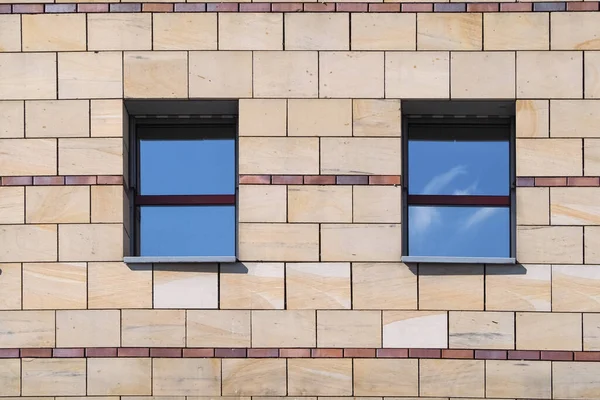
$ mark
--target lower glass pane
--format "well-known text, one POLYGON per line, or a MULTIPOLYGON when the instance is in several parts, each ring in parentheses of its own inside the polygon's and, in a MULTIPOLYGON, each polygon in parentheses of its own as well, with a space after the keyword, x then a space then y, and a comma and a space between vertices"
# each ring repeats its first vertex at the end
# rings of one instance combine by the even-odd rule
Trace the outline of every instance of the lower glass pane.
POLYGON ((140 256, 235 256, 235 206, 145 206, 140 208, 140 256))
POLYGON ((409 206, 408 217, 408 255, 413 256, 479 257, 510 257, 510 211, 508 207, 475 207, 453 206, 409 206))

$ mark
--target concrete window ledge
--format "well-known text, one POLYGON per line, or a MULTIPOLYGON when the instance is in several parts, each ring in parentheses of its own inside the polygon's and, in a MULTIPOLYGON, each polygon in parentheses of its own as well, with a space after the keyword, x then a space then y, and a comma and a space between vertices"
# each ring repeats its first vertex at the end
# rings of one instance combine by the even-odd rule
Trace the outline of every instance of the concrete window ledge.
POLYGON ((448 257, 426 256, 404 256, 400 260, 405 263, 428 263, 451 264, 515 264, 517 259, 509 257, 448 257))
POLYGON ((233 263, 237 261, 236 256, 189 256, 175 257, 177 256, 169 257, 145 257, 141 256, 141 257, 136 256, 134 257, 124 257, 124 262, 127 264, 140 264, 163 263, 233 263))

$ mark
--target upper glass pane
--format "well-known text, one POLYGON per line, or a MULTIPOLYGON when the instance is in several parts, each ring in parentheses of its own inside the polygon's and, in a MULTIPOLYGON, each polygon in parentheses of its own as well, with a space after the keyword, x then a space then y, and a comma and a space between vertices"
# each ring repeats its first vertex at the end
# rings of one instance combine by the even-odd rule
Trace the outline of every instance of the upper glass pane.
POLYGON ((235 208, 231 206, 142 206, 140 210, 140 256, 235 256, 235 208))
POLYGON ((473 207, 451 206, 436 207, 432 206, 409 206, 408 217, 408 255, 413 256, 477 257, 510 257, 510 213, 508 207, 473 207))
POLYGON ((409 194, 435 195, 508 195, 510 187, 510 150, 508 141, 472 141, 408 140, 408 186, 409 194))
POLYGON ((139 147, 140 156, 140 194, 147 195, 235 194, 235 139, 169 140, 151 140, 141 139, 139 147))

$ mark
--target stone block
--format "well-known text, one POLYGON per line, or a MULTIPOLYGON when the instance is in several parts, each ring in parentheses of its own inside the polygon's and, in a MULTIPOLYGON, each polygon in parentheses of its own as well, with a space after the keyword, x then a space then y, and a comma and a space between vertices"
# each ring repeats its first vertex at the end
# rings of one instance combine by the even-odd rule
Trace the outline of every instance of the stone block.
POLYGON ((353 222, 364 223, 400 223, 401 219, 401 199, 402 195, 400 186, 355 186, 352 188, 353 194, 352 212, 353 214, 353 222))
POLYGON ((471 99, 490 98, 506 98, 511 99, 515 98, 515 54, 512 52, 456 52, 451 54, 451 98, 467 98, 471 99))
POLYGON ((154 308, 218 308, 218 268, 216 264, 155 264, 153 272, 153 284, 154 308))
POLYGON ((582 148, 580 140, 572 139, 517 139, 516 144, 516 176, 578 176, 582 175, 582 148))
POLYGON ((56 55, 52 53, 2 53, 0 56, 0 99, 7 100, 46 99, 56 99, 56 55))
POLYGON ((64 52, 58 54, 58 93, 60 99, 87 98, 121 98, 123 94, 123 57, 121 52, 64 52))
POLYGON ((51 347, 55 346, 55 311, 0 311, 0 342, 3 348, 12 348, 51 347))
POLYGON ((600 52, 587 51, 585 54, 584 65, 584 98, 592 98, 596 99, 600 98, 600 52))
POLYGON ((56 174, 57 161, 56 140, 48 139, 0 139, 0 175, 5 176, 49 175, 56 174))
POLYGON ((418 395, 419 389, 419 381, 418 360, 398 359, 355 359, 353 372, 354 378, 354 394, 358 396, 397 396, 418 395))
POLYGON ((289 222, 352 222, 352 186, 314 186, 289 186, 287 196, 288 201, 287 205, 289 222))
POLYGON ((147 13, 90 13, 87 18, 88 44, 88 50, 92 51, 105 50, 152 50, 152 21, 151 14, 147 13))
POLYGON ((307 174, 319 174, 319 138, 260 138, 256 137, 248 138, 244 137, 239 139, 239 174, 282 174, 291 175, 298 174, 302 175, 307 174))
POLYGON ((186 336, 185 329, 185 310, 122 310, 122 327, 121 334, 122 346, 127 347, 185 347, 185 340, 186 336))
POLYGON ((252 97, 253 91, 252 78, 253 74, 252 63, 252 52, 248 51, 191 51, 189 54, 189 91, 188 95, 192 97, 215 98, 245 98, 252 97))
POLYGON ((288 102, 288 136, 352 136, 352 100, 348 99, 290 99, 288 102))
POLYGON ((286 304, 288 309, 347 309, 351 308, 351 291, 350 284, 351 280, 350 263, 288 263, 286 266, 286 290, 287 300, 286 304))
POLYGON ((483 13, 483 28, 484 50, 549 50, 550 26, 550 20, 549 13, 535 12, 537 13, 525 12, 512 12, 508 13, 483 13))
POLYGON ((25 215, 25 187, 2 187, 0 190, 0 224, 20 224, 24 223, 25 215))
POLYGON ((64 100, 60 101, 26 101, 25 124, 27 137, 84 137, 89 136, 90 116, 90 111, 89 101, 81 100, 64 100))
POLYGON ((489 312, 449 311, 449 347, 454 348, 477 349, 513 349, 515 340, 514 327, 514 313, 510 312, 489 312))
POLYGON ((600 275, 600 265, 552 265, 552 311, 577 312, 596 312, 600 311, 600 294, 598 290, 600 275))
POLYGON ((252 396, 256 395, 269 396, 280 396, 286 394, 286 359, 222 359, 222 389, 223 395, 242 396, 252 396))
POLYGON ((551 50, 600 50, 600 18, 597 14, 592 12, 578 13, 566 13, 551 13, 551 20, 552 27, 551 34, 551 50))
POLYGON ((0 52, 21 51, 21 20, 20 15, 0 15, 0 52))
POLYGON ((252 312, 252 347, 261 348, 283 348, 316 347, 316 313, 312 310, 256 310, 252 312))
MULTIPOLYGON (((23 309, 83 309, 87 308, 87 267, 85 263, 25 263, 23 266, 23 309)), ((4 273, 1 278, 4 280, 4 273)))
POLYGON ((0 281, 0 292, 4 294, 0 298, 0 310, 17 310, 21 309, 22 301, 22 273, 21 264, 17 263, 7 263, 5 264, 0 264, 0 270, 2 278, 0 281))
POLYGON ((522 51, 517 53, 516 69, 517 73, 517 98, 583 98, 583 59, 582 52, 552 51, 522 51))
POLYGON ((351 33, 351 42, 352 50, 416 50, 416 14, 384 13, 351 13, 352 28, 351 33))
POLYGON ((550 197, 549 188, 540 187, 536 188, 530 187, 518 187, 516 190, 516 205, 517 215, 516 217, 517 225, 549 225, 550 215, 549 201, 550 197))
POLYGON ((401 130, 401 106, 399 100, 383 100, 353 99, 352 120, 352 132, 353 136, 372 136, 376 137, 389 136, 400 136, 401 130))
POLYGON ((86 186, 31 186, 26 188, 26 223, 85 223, 90 221, 90 189, 86 186))
POLYGON ((585 239, 584 246, 585 258, 584 262, 587 264, 600 264, 600 248, 598 248, 597 244, 600 240, 600 227, 594 227, 585 227, 584 230, 585 234, 584 239, 585 239))
POLYGON ((319 257, 319 224, 274 224, 242 223, 238 225, 239 251, 238 260, 243 261, 317 261, 319 257))
POLYGON ((544 313, 518 312, 516 315, 516 349, 531 350, 529 349, 552 350, 581 350, 582 346, 582 318, 581 314, 573 313, 544 313))
POLYGON ((253 88, 255 97, 286 98, 317 98, 319 92, 318 81, 318 53, 313 51, 261 52, 257 51, 253 53, 253 88))
POLYGON ((552 386, 551 362, 547 361, 528 361, 486 360, 486 397, 503 397, 534 398, 547 399, 551 398, 552 386))
POLYGON ((92 137, 124 137, 124 119, 126 119, 122 100, 92 100, 91 103, 90 128, 92 137))
POLYGON ((118 261, 123 259, 123 227, 119 224, 62 224, 59 229, 59 261, 118 261))
POLYGON ((596 313, 583 313, 583 351, 596 351, 600 350, 600 314, 596 313))
POLYGON ((149 51, 147 52, 124 52, 124 97, 129 98, 188 98, 188 53, 183 51, 149 51))
POLYGON ((0 225, 0 242, 2 245, 0 248, 0 262, 25 262, 48 261, 57 261, 57 229, 56 225, 0 225))
POLYGON ((238 218, 239 222, 286 222, 287 216, 287 188, 283 185, 240 185, 238 189, 239 193, 238 212, 238 218))
POLYGON ((350 18, 348 13, 285 13, 285 50, 349 50, 350 30, 350 18))
POLYGON ((293 396, 348 396, 352 395, 352 359, 288 359, 288 395, 293 396))
POLYGON ((401 263, 352 263, 352 305, 354 309, 403 309, 405 310, 416 309, 417 305, 417 276, 415 272, 405 264, 401 263))
POLYGON ((121 344, 121 315, 119 310, 60 310, 56 312, 56 347, 119 347, 121 344))
POLYGON ((250 311, 238 310, 234 311, 224 310, 187 310, 187 346, 194 347, 250 347, 251 330, 250 325, 250 311))
POLYGON ((61 139, 58 146, 59 170, 60 175, 123 175, 123 147, 122 140, 118 138, 88 138, 86 139, 61 139))
POLYGON ((482 41, 483 37, 482 28, 482 13, 419 13, 417 16, 417 50, 482 50, 482 41))
POLYGON ((401 171, 401 140, 398 138, 322 138, 320 151, 321 155, 321 164, 320 169, 322 174, 383 175, 400 175, 401 171))
POLYGON ((152 390, 152 376, 151 365, 152 359, 148 358, 89 358, 87 369, 87 395, 150 395, 152 390))
POLYGON ((217 13, 153 13, 153 50, 217 50, 217 13))
POLYGON ((326 98, 384 98, 384 52, 321 52, 319 56, 319 97, 326 98))
POLYGON ((433 264, 419 264, 419 281, 418 285, 419 295, 419 310, 441 310, 445 309, 454 310, 484 310, 484 265, 454 265, 448 266, 433 264))
POLYGON ((321 226, 321 255, 323 261, 396 261, 400 259, 401 255, 401 228, 400 224, 326 224, 321 226))
MULTIPOLYGON (((239 99, 239 136, 286 136, 287 130, 287 100, 283 99, 239 99)), ((305 118, 310 116, 303 115, 305 118)))
POLYGON ((152 308, 152 268, 139 268, 131 267, 121 262, 90 262, 88 265, 88 308, 152 308))
POLYGON ((383 348, 445 348, 448 344, 448 320, 446 312, 432 311, 383 311, 383 348))
POLYGON ((600 374, 600 363, 594 362, 559 362, 553 364, 552 368, 553 388, 553 397, 557 398, 572 399, 594 399, 600 397, 600 383, 597 378, 600 374))
POLYGON ((0 359, 0 370, 2 370, 2 375, 0 375, 0 396, 19 396, 21 392, 21 359, 0 359))
POLYGON ((597 202, 598 196, 600 196, 600 188, 587 187, 569 188, 553 188, 550 189, 550 201, 551 225, 600 225, 600 207, 597 202))
POLYGON ((545 100, 516 100, 516 137, 533 138, 543 138, 549 136, 549 120, 550 108, 549 101, 545 100))
MULTIPOLYGON (((0 101, 0 114, 3 118, 3 123, 0 127, 0 138, 20 138, 24 137, 24 129, 25 125, 24 120, 24 101, 0 101)), ((4 17, 0 16, 0 20, 4 17)))
POLYGON ((446 99, 450 97, 450 57, 449 52, 438 52, 429 51, 425 52, 386 52, 385 69, 385 97, 390 98, 439 98, 446 99))
POLYGON ((488 265, 486 268, 486 310, 501 311, 551 311, 551 265, 540 265, 492 266, 488 265))
POLYGON ((420 394, 424 396, 445 396, 478 397, 483 398, 485 385, 485 366, 483 360, 456 360, 434 359, 421 359, 419 362, 419 374, 420 394))
POLYGON ((23 51, 86 51, 86 15, 80 14, 22 14, 22 35, 23 51))
POLYGON ((550 103, 551 108, 550 121, 550 137, 573 137, 577 138, 584 137, 600 137, 600 132, 593 128, 600 123, 600 101, 592 100, 552 100, 550 103))
POLYGON ((91 186, 91 223, 123 223, 124 207, 124 186, 116 185, 91 186))
POLYGON ((221 309, 283 309, 285 305, 285 284, 284 280, 285 270, 283 263, 237 263, 235 264, 222 264, 219 277, 220 293, 220 301, 219 305, 221 309))
POLYGON ((60 395, 64 396, 75 395, 86 395, 86 359, 82 358, 68 358, 66 359, 23 359, 22 366, 22 396, 39 396, 60 395))
POLYGON ((219 39, 218 44, 219 50, 283 50, 283 13, 219 13, 218 30, 218 35, 219 39))
POLYGON ((380 311, 317 311, 317 347, 334 348, 338 347, 357 348, 377 348, 381 347, 382 339, 382 319, 380 311))
POLYGON ((584 175, 589 176, 595 176, 600 175, 600 140, 596 139, 584 139, 584 175))
POLYGON ((152 374, 152 383, 153 389, 152 394, 155 396, 168 396, 163 399, 174 399, 170 396, 218 396, 221 394, 221 359, 199 358, 187 358, 181 359, 159 358, 153 359, 152 374))
POLYGON ((522 263, 565 263, 578 264, 583 262, 583 256, 582 252, 583 244, 583 227, 563 227, 553 226, 549 227, 535 226, 522 226, 517 228, 517 260, 522 263))

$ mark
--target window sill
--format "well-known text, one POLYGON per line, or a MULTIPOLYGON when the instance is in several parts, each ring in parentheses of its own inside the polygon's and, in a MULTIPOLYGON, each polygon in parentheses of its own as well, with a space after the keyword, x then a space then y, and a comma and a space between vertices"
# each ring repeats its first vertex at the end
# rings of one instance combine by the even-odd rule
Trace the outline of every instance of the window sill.
POLYGON ((237 261, 236 256, 161 256, 157 257, 153 256, 136 256, 132 257, 124 257, 124 262, 127 264, 139 264, 162 263, 233 263, 237 261))
POLYGON ((449 257, 427 256, 402 256, 401 261, 405 263, 429 263, 452 264, 516 264, 516 259, 509 257, 449 257))

